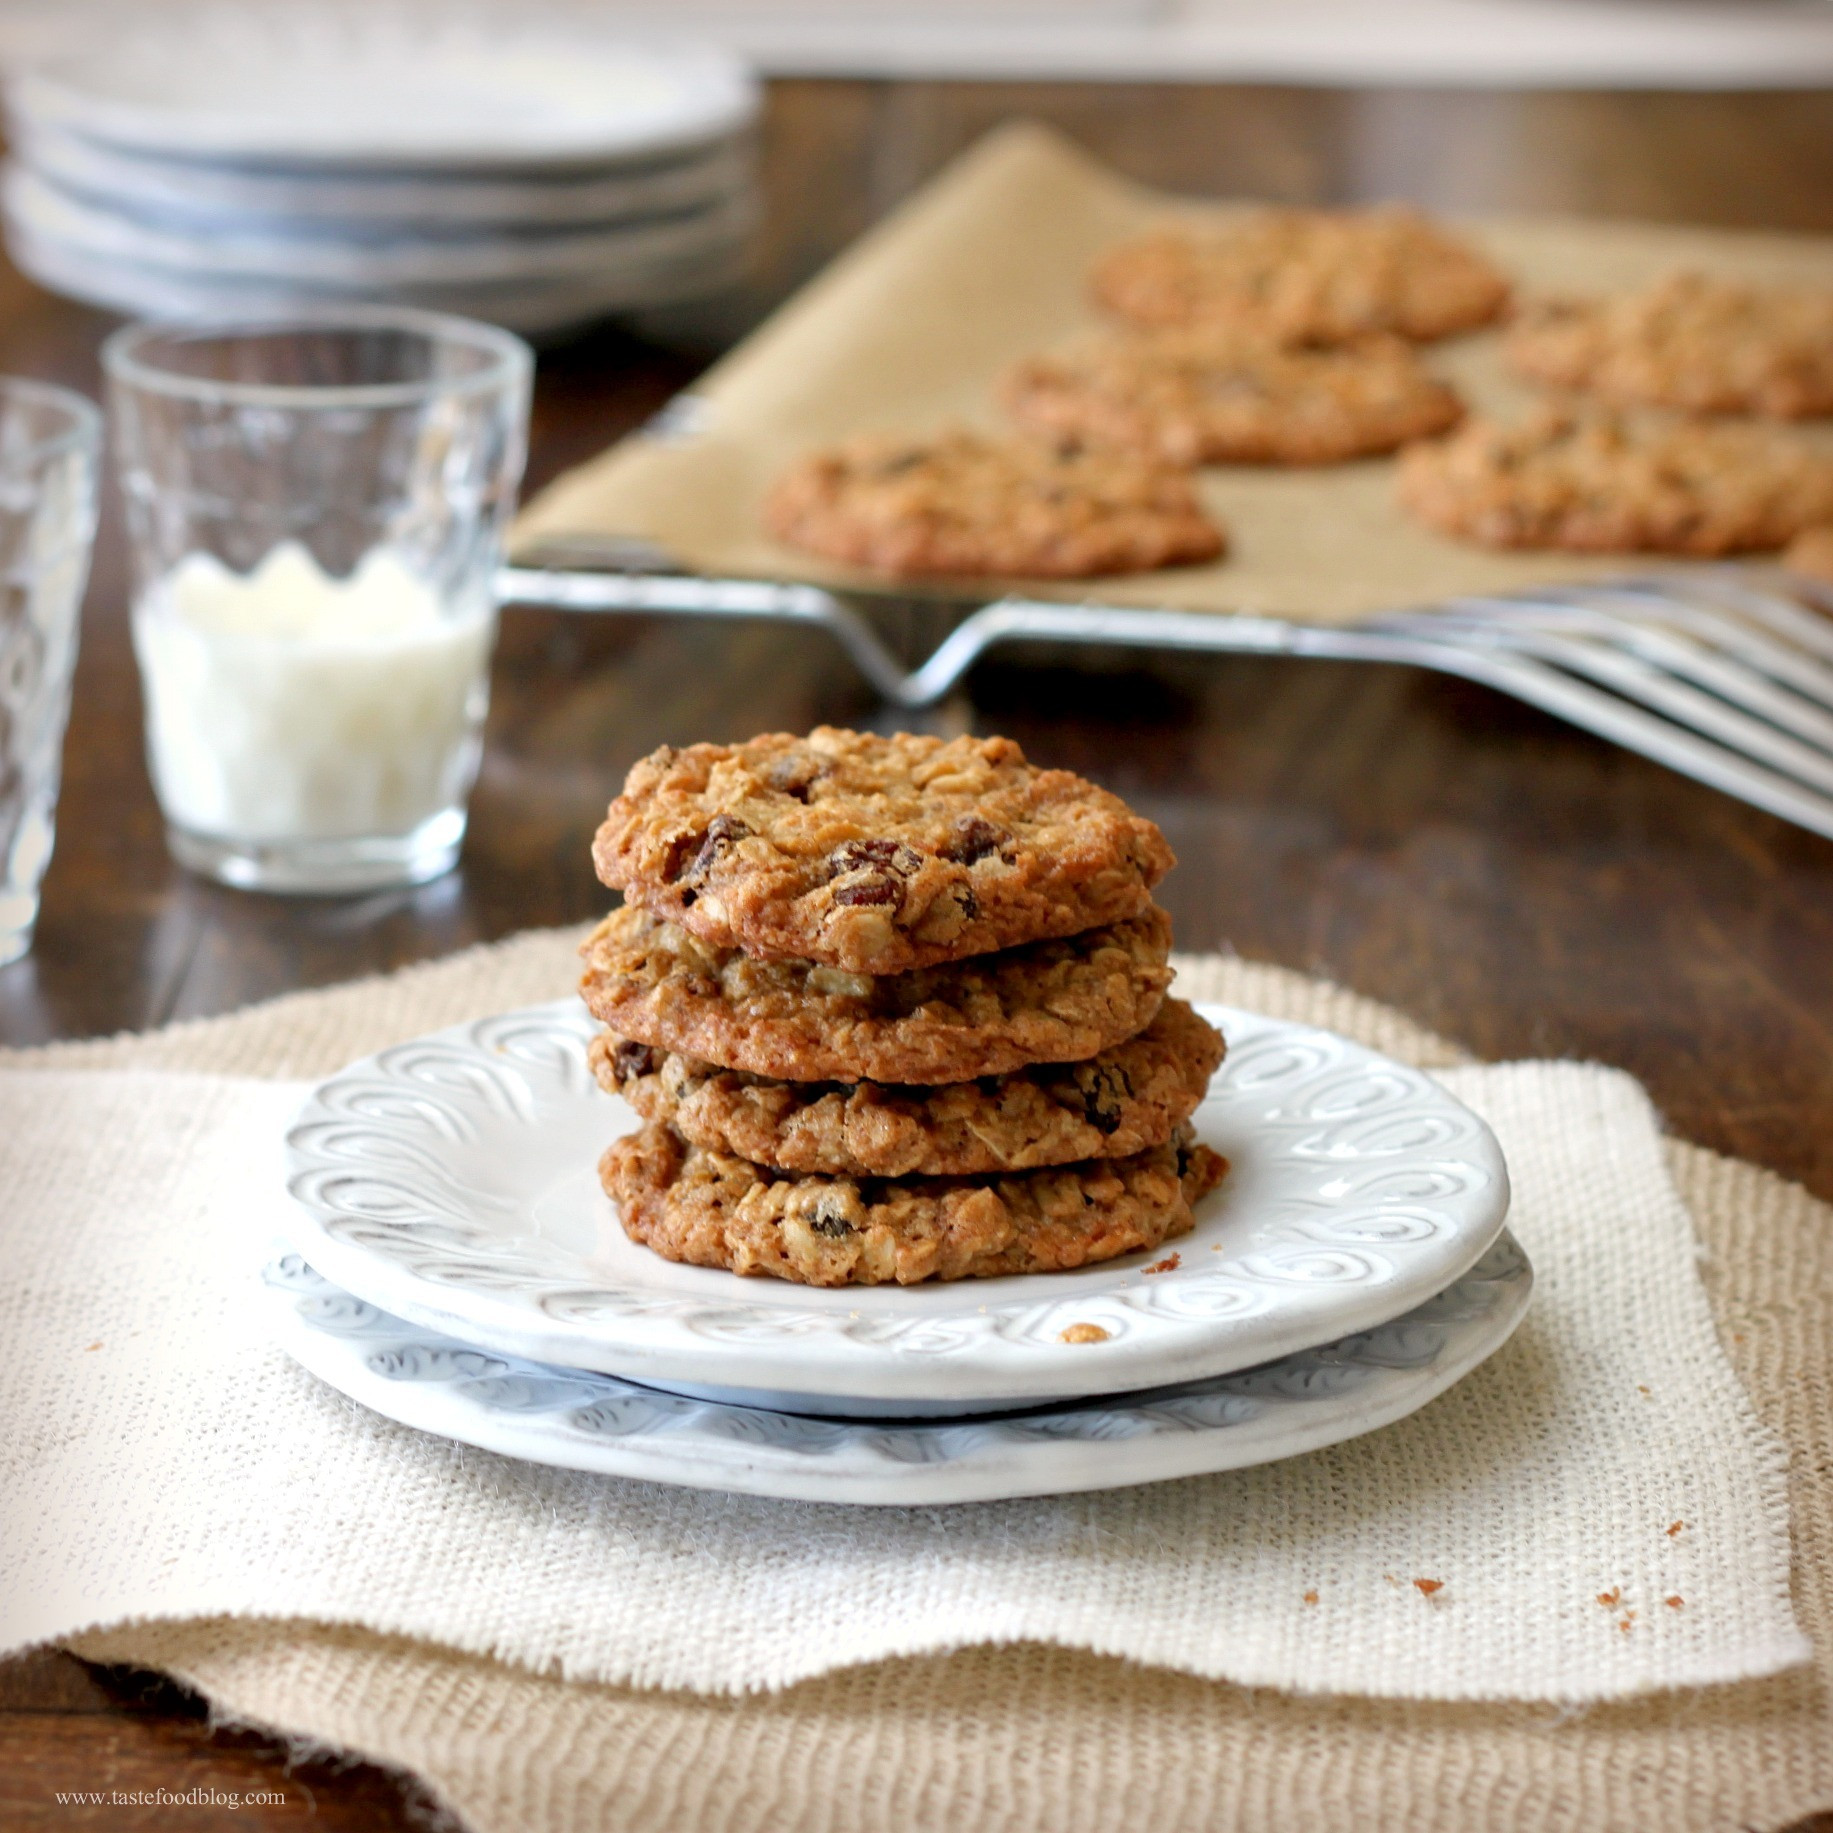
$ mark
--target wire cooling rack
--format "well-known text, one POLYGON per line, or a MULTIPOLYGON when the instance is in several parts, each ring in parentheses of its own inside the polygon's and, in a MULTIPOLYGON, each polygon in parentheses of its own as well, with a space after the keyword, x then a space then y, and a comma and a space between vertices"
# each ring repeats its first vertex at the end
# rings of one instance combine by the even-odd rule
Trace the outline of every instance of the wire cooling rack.
POLYGON ((501 601, 592 614, 674 615, 787 622, 820 627, 837 641, 877 692, 897 707, 926 707, 943 697, 979 658, 998 646, 1027 642, 1141 649, 1335 658, 1417 666, 1478 681, 1814 832, 1833 837, 1833 593, 1777 571, 1726 567, 1506 595, 1461 597, 1424 609, 1384 614, 1343 629, 1251 615, 1221 615, 1008 597, 973 607, 915 667, 906 667, 858 608, 821 587, 785 582, 711 579, 662 570, 663 558, 638 545, 569 551, 575 564, 506 566, 497 581, 501 601))

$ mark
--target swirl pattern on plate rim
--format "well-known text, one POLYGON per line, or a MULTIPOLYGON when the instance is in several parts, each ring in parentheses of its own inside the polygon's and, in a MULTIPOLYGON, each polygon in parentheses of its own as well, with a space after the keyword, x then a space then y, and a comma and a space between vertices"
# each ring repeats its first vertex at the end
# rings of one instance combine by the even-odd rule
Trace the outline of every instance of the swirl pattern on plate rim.
POLYGON ((286 1133, 287 1189, 315 1232, 437 1289, 493 1295, 540 1322, 564 1326, 663 1326, 709 1343, 768 1344, 830 1339, 942 1357, 974 1343, 1051 1344, 1068 1321, 1098 1323, 1116 1340, 1155 1324, 1205 1324, 1252 1318, 1311 1288, 1376 1287, 1395 1279, 1409 1255, 1467 1230, 1479 1210, 1499 1229, 1506 1202, 1506 1172, 1487 1128, 1425 1075, 1330 1034, 1227 1009, 1220 1014, 1231 1047, 1196 1120, 1225 1112, 1281 1158, 1282 1186, 1257 1201, 1254 1251, 1191 1262, 1162 1277, 1082 1294, 1000 1301, 981 1288, 957 1311, 896 1314, 869 1292, 852 1312, 800 1304, 783 1292, 712 1299, 579 1277, 595 1270, 577 1254, 516 1224, 519 1199, 455 1168, 453 1148, 530 1140, 557 1107, 600 1100, 584 1054, 596 1023, 573 1001, 483 1019, 389 1050, 328 1078, 314 1090, 286 1133))

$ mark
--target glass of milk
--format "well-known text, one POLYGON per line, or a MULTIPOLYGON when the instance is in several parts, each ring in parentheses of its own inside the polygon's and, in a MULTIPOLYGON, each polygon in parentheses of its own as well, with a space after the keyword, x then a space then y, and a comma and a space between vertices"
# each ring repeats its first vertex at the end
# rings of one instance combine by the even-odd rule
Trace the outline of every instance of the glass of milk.
POLYGON ((520 339, 485 324, 403 309, 354 307, 237 324, 128 326, 102 353, 134 565, 133 637, 143 685, 149 765, 173 854, 183 865, 242 888, 281 892, 345 892, 428 881, 456 863, 479 759, 496 619, 493 581, 524 460, 532 357, 520 339))

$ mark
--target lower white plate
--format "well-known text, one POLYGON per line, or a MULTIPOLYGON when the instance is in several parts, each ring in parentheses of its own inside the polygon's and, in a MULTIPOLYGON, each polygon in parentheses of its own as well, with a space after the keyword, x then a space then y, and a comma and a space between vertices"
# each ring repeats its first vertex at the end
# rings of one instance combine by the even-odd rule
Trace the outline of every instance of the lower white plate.
POLYGON ((1359 1436, 1411 1414, 1454 1384, 1506 1342, 1528 1308, 1532 1267, 1506 1232, 1462 1278, 1403 1316, 1329 1345, 1207 1381, 1019 1413, 928 1422, 811 1417, 692 1398, 596 1374, 498 1355, 407 1323, 331 1285, 295 1252, 278 1253, 263 1272, 277 1339, 294 1359, 333 1388, 399 1423, 530 1462, 693 1487, 829 1503, 933 1505, 1120 1487, 1271 1462, 1359 1436))
POLYGON ((710 206, 752 185, 754 160, 748 137, 718 141, 658 161, 533 176, 483 176, 382 170, 321 171, 140 155, 80 135, 20 119, 11 137, 11 150, 21 162, 67 192, 101 199, 117 213, 236 231, 264 222, 276 233, 325 225, 351 233, 424 233, 430 228, 543 228, 575 224, 599 226, 710 206))
POLYGON ((756 199, 744 184, 718 198, 666 217, 515 231, 480 228, 436 234, 396 234, 381 240, 333 225, 289 232, 246 218, 229 225, 188 228, 174 220, 143 219, 66 190, 19 162, 9 162, 0 181, 7 220, 23 243, 64 248, 79 257, 186 276, 199 284, 284 286, 381 292, 401 288, 588 283, 608 273, 643 275, 713 258, 747 235, 756 217, 756 199))
POLYGON ((49 290, 130 315, 177 318, 279 316, 300 308, 333 308, 352 300, 393 302, 482 319, 539 339, 618 313, 660 308, 704 299, 734 282, 744 269, 746 244, 740 237, 697 258, 635 270, 621 265, 583 279, 469 286, 329 287, 309 284, 202 278, 188 272, 99 256, 54 238, 38 236, 13 215, 5 222, 8 251, 18 267, 49 290))
POLYGON ((1490 1129, 1428 1076, 1336 1035, 1233 1008, 1201 1008, 1225 1032, 1230 1050, 1194 1120, 1198 1135, 1232 1162, 1225 1183, 1199 1206, 1195 1231, 1169 1245, 1069 1272, 915 1286, 823 1290, 671 1262, 628 1240, 594 1173, 600 1152, 637 1117, 594 1084, 584 1053, 597 1025, 574 1000, 475 1021, 380 1053, 331 1076, 310 1094, 286 1132, 284 1234, 314 1268, 376 1307, 502 1354, 669 1387, 740 1390, 798 1412, 975 1413, 1208 1379, 1372 1328, 1431 1298, 1469 1268, 1501 1232, 1509 1198, 1506 1166, 1490 1129))

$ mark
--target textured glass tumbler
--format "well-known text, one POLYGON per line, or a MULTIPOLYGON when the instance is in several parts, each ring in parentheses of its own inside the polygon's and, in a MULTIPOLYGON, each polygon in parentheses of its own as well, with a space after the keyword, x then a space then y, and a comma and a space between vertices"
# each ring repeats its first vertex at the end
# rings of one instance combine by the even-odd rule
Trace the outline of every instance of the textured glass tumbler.
POLYGON ((337 893, 428 881, 456 863, 479 758, 497 616, 493 585, 524 462, 532 357, 520 339, 484 324, 402 309, 358 307, 256 323, 127 327, 104 346, 110 414, 134 563, 133 634, 144 694, 148 759, 173 855, 185 866, 247 890, 337 893))
POLYGON ((40 887, 52 850, 63 741, 78 643, 79 616, 93 542, 102 422, 98 409, 81 397, 48 385, 0 378, 0 966, 28 951, 38 912, 40 887))

